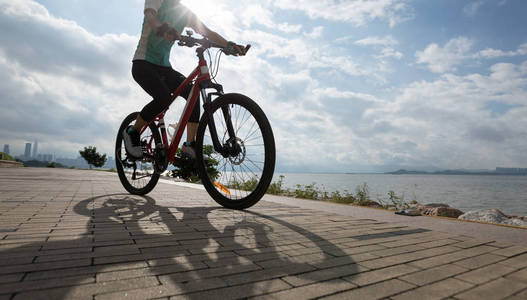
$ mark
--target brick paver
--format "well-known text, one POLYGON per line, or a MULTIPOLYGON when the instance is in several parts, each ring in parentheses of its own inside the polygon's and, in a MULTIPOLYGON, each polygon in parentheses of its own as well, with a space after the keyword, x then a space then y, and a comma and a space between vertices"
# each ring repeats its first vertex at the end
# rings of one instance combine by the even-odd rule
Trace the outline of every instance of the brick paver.
POLYGON ((161 183, 148 195, 143 197, 126 194, 115 173, 61 169, 0 169, 0 299, 151 299, 155 298, 188 299, 231 299, 256 297, 260 299, 377 299, 381 298, 402 299, 505 299, 524 299, 527 294, 527 247, 514 245, 367 219, 362 219, 263 201, 247 211, 235 211, 221 208, 203 190, 161 183))

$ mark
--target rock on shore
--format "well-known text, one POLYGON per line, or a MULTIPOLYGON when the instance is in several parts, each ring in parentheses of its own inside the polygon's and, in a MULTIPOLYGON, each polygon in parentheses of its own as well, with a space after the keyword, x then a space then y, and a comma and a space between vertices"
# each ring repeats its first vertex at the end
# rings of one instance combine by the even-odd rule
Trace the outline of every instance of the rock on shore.
POLYGON ((490 209, 488 210, 480 210, 470 211, 460 216, 459 215, 459 219, 465 220, 478 221, 492 223, 511 225, 516 226, 527 227, 527 221, 524 217, 510 216, 506 215, 498 209, 490 209))
POLYGON ((463 215, 463 212, 457 209, 450 207, 436 207, 434 208, 429 208, 424 211, 423 210, 423 215, 440 216, 442 217, 457 218, 461 215, 463 215))
POLYGON ((437 216, 453 218, 457 218, 464 213, 457 209, 453 208, 446 204, 438 203, 433 203, 429 204, 417 204, 411 205, 411 207, 420 211, 422 215, 437 216))

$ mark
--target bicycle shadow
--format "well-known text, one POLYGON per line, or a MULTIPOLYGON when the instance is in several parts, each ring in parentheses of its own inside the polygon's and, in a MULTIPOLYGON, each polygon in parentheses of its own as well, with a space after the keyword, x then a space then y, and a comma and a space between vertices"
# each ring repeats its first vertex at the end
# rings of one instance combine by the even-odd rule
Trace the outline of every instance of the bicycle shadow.
POLYGON ((192 299, 240 297, 239 293, 232 293, 242 286, 245 297, 281 289, 288 285, 278 279, 286 276, 294 286, 325 280, 317 270, 334 266, 346 268, 346 273, 352 274, 357 271, 357 264, 337 246, 317 234, 279 218, 249 210, 235 211, 217 207, 168 206, 158 205, 152 197, 123 194, 112 194, 88 198, 74 206, 74 213, 91 218, 83 234, 77 239, 31 243, 0 252, 0 261, 8 264, 0 269, 0 278, 6 278, 24 273, 22 281, 0 284, 0 296, 14 295, 13 299, 43 298, 58 299, 86 297, 99 299, 118 298, 133 294, 137 298, 154 298, 180 294, 192 299), (31 263, 21 264, 26 258, 33 256, 31 263))

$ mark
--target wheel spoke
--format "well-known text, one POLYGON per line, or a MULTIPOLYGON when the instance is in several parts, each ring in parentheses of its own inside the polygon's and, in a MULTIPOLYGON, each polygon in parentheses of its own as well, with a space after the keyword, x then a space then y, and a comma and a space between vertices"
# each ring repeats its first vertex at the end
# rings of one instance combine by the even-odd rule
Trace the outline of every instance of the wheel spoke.
MULTIPOLYGON (((263 114, 252 101, 246 102, 242 99, 235 100, 227 99, 220 100, 213 108, 213 119, 215 123, 219 142, 227 152, 222 154, 214 152, 211 156, 214 160, 214 168, 217 175, 212 176, 207 171, 208 166, 201 159, 198 163, 203 184, 214 199, 224 206, 234 208, 245 208, 255 203, 254 199, 259 200, 270 182, 274 165, 274 152, 268 154, 268 151, 274 151, 274 142, 272 138, 272 132, 263 114), (231 122, 236 136, 229 136, 227 122, 231 122), (230 119, 224 117, 222 108, 228 107, 230 119)), ((204 144, 213 144, 209 123, 203 128, 198 131, 197 142, 204 144)), ((226 95, 225 97, 239 97, 226 95)))

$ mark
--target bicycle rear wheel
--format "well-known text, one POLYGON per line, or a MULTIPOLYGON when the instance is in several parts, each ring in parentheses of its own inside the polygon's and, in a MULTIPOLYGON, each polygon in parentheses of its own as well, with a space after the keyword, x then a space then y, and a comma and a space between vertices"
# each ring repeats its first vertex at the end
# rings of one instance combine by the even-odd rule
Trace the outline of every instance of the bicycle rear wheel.
POLYGON ((137 195, 144 195, 150 192, 156 185, 161 174, 156 174, 154 167, 154 162, 153 158, 156 145, 162 142, 159 132, 153 121, 146 130, 141 135, 141 142, 143 150, 143 159, 139 160, 132 159, 126 152, 122 134, 123 130, 129 126, 134 124, 139 112, 134 112, 127 116, 120 126, 117 136, 116 141, 115 155, 116 159, 116 168, 121 182, 123 186, 129 193, 137 195))
POLYGON ((222 155, 214 150, 209 125, 209 114, 204 113, 198 128, 196 140, 196 148, 197 165, 201 181, 207 191, 216 202, 225 207, 235 209, 245 209, 257 203, 265 193, 273 177, 275 162, 275 144, 272 129, 268 120, 261 108, 251 98, 238 94, 226 94, 212 102, 211 111, 220 144, 225 148, 230 149, 229 154, 222 155), (229 113, 236 137, 229 136, 227 123, 223 113, 225 108, 229 113))

